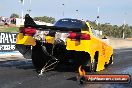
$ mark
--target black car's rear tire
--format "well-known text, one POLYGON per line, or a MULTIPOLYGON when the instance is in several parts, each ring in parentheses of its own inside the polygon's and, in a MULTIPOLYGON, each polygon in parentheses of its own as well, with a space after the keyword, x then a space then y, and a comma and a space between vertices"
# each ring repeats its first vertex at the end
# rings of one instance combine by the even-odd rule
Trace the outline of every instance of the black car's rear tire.
POLYGON ((31 55, 32 59, 32 62, 34 66, 37 71, 41 70, 47 61, 49 57, 50 56, 48 56, 43 52, 42 47, 41 45, 35 45, 37 46, 33 46, 32 51, 32 57, 31 55))

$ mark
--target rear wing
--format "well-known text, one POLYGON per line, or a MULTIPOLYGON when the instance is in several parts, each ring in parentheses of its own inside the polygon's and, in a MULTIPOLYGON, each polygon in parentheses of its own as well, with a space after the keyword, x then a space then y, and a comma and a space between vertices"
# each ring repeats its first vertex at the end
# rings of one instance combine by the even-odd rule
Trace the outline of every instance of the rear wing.
POLYGON ((81 32, 81 28, 73 28, 63 27, 51 26, 41 25, 37 25, 30 16, 29 14, 26 14, 25 17, 24 27, 32 27, 37 29, 38 30, 48 30, 46 29, 50 30, 61 31, 68 31, 77 32, 81 32))

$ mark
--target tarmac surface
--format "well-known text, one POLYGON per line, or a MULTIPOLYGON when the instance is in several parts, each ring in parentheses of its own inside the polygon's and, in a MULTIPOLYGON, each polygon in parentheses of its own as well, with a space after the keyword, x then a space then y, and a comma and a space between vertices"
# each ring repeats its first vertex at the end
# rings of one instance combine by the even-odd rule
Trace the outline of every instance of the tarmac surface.
MULTIPOLYGON (((29 60, 24 59, 21 55, 16 56, 15 54, 15 59, 9 58, 9 56, 2 58, 7 58, 6 60, 0 59, 0 88, 132 88, 132 82, 131 82, 128 84, 87 84, 87 83, 83 85, 79 84, 79 83, 76 78, 76 77, 78 74, 77 72, 72 70, 72 66, 66 66, 62 65, 59 69, 51 71, 45 73, 41 76, 38 76, 38 74, 33 67, 32 62, 29 58, 29 60)), ((128 48, 126 49, 115 49, 114 52, 114 64, 111 65, 106 69, 102 71, 94 73, 96 74, 130 74, 132 77, 132 48, 128 48)), ((89 73, 89 72, 86 74, 95 74, 93 73, 89 73)), ((5 55, 7 55, 6 53, 5 55)))

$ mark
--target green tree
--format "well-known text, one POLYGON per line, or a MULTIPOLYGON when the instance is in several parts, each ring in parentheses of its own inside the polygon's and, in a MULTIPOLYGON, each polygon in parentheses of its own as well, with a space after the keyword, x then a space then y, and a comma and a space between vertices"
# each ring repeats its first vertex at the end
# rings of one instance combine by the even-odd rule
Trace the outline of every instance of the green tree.
POLYGON ((10 18, 19 18, 19 15, 15 13, 11 14, 10 18))
POLYGON ((33 19, 36 21, 41 21, 49 23, 54 23, 55 22, 55 18, 51 17, 44 16, 42 17, 34 17, 33 19))

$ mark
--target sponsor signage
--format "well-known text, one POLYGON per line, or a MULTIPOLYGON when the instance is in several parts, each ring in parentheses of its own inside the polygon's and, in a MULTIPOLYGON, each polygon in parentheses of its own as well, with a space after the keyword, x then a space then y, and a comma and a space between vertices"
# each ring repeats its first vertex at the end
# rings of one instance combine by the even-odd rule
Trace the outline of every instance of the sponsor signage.
POLYGON ((11 51, 16 51, 16 47, 15 46, 16 42, 16 38, 18 33, 12 33, 4 32, 0 32, 0 52, 11 51))

